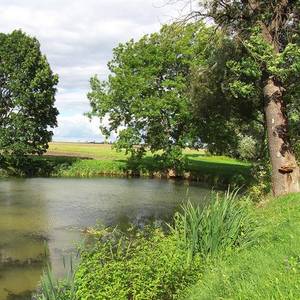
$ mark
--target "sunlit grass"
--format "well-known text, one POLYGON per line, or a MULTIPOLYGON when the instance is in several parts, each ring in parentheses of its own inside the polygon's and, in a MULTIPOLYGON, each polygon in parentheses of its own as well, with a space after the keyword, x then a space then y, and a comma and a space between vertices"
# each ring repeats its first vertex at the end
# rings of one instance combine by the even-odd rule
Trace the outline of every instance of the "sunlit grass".
MULTIPOLYGON (((118 152, 109 144, 103 144, 81 143, 53 142, 49 144, 49 148, 47 154, 51 155, 66 156, 76 156, 89 158, 103 160, 113 160, 124 159, 128 158, 124 151, 118 152)), ((248 164, 239 160, 234 159, 224 156, 215 156, 207 155, 206 150, 201 150, 185 149, 184 154, 192 161, 198 161, 209 162, 244 165, 248 164)), ((152 158, 153 154, 148 151, 147 156, 152 158)))
POLYGON ((103 160, 107 160, 126 159, 127 156, 124 151, 122 152, 118 152, 112 149, 112 145, 106 144, 77 143, 55 142, 51 142, 53 143, 49 143, 49 148, 47 154, 54 155, 78 156, 90 158, 103 160))
POLYGON ((256 209, 261 230, 263 234, 259 243, 255 246, 233 254, 221 260, 217 260, 206 267, 204 271, 205 276, 201 279, 197 285, 192 288, 188 297, 183 299, 194 300, 207 299, 300 299, 300 207, 300 194, 295 194, 275 199, 264 208, 256 209))

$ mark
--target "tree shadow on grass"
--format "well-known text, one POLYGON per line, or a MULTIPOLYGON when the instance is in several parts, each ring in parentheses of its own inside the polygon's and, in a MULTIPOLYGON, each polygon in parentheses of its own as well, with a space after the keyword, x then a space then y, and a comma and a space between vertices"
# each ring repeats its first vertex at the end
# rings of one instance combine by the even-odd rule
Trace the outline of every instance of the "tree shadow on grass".
MULTIPOLYGON (((252 182, 251 174, 251 165, 246 165, 214 161, 205 161, 190 159, 192 158, 204 155, 191 154, 193 155, 187 155, 187 161, 186 165, 182 171, 176 174, 176 177, 206 183, 218 187, 231 185, 248 186, 252 182)), ((162 162, 157 160, 153 157, 145 157, 138 161, 122 160, 118 160, 124 164, 123 172, 133 176, 147 175, 151 177, 168 177, 168 171, 162 162)))
POLYGON ((121 160, 115 160, 124 164, 123 172, 138 176, 142 174, 150 174, 150 175, 156 172, 162 172, 160 173, 166 172, 166 168, 163 165, 163 164, 153 157, 144 157, 138 160, 125 159, 121 160))
POLYGON ((197 154, 185 154, 186 157, 189 158, 205 157, 209 157, 210 155, 204 153, 201 153, 197 154))
POLYGON ((208 173, 229 174, 233 175, 238 174, 250 175, 251 167, 250 165, 246 165, 230 163, 222 162, 205 161, 197 160, 190 160, 189 158, 188 163, 188 169, 195 172, 204 173, 208 173))
POLYGON ((31 156, 16 168, 9 167, 9 175, 15 176, 38 177, 60 176, 65 171, 72 169, 72 165, 84 160, 91 161, 91 164, 84 164, 81 171, 81 164, 79 164, 79 169, 75 171, 82 177, 109 175, 135 177, 144 176, 148 177, 171 178, 187 179, 188 180, 202 182, 217 187, 232 185, 247 186, 251 183, 251 166, 232 162, 227 163, 222 161, 207 161, 194 159, 198 157, 206 156, 202 154, 186 154, 187 159, 186 164, 183 169, 177 172, 170 172, 164 161, 150 156, 144 157, 138 160, 126 159, 112 160, 107 164, 103 161, 98 161, 88 157, 60 156, 47 155, 39 156, 31 156))

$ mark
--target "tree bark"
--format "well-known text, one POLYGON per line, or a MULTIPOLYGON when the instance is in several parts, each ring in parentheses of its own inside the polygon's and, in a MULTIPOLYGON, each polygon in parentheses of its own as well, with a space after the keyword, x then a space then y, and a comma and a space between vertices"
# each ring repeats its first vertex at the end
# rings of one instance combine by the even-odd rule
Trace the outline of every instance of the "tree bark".
POLYGON ((265 113, 268 136, 268 143, 271 163, 272 165, 272 178, 273 194, 277 196, 294 192, 299 192, 299 181, 300 177, 299 168, 294 154, 293 153, 289 139, 288 130, 288 120, 285 111, 285 104, 283 98, 284 89, 274 76, 269 76, 265 81, 263 91, 265 102, 265 113))

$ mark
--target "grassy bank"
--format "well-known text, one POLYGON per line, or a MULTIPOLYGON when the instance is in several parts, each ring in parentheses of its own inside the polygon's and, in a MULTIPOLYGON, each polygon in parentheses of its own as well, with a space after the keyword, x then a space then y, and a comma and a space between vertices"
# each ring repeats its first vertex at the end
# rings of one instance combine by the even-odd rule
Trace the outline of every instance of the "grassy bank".
MULTIPOLYGON (((35 157, 35 163, 31 164, 32 174, 36 173, 45 176, 72 177, 93 177, 105 175, 108 176, 135 176, 158 177, 169 177, 170 175, 156 159, 149 152, 141 161, 132 163, 128 160, 128 156, 123 152, 117 152, 108 145, 73 143, 50 143, 48 152, 44 157, 35 157)), ((244 184, 248 182, 250 178, 250 164, 230 158, 222 156, 211 156, 202 151, 186 149, 184 154, 187 159, 187 164, 184 170, 179 174, 175 174, 179 177, 208 183, 214 185, 226 185, 234 183, 240 184, 244 184)))
POLYGON ((275 199, 265 207, 257 209, 256 214, 259 221, 262 234, 260 241, 253 247, 231 255, 222 259, 214 261, 205 267, 201 280, 190 290, 189 295, 186 299, 190 300, 203 299, 300 299, 300 194, 295 194, 275 199))
POLYGON ((82 254, 81 262, 73 277, 72 284, 60 289, 59 297, 51 299, 114 299, 118 300, 133 299, 182 299, 300 299, 300 253, 300 194, 296 194, 274 199, 264 207, 256 208, 247 201, 240 201, 232 194, 224 198, 213 198, 211 203, 203 212, 187 205, 182 212, 175 215, 171 230, 167 233, 158 228, 146 228, 142 231, 131 228, 125 235, 115 230, 100 230, 92 232, 91 237, 95 239, 94 246, 86 248, 82 254))

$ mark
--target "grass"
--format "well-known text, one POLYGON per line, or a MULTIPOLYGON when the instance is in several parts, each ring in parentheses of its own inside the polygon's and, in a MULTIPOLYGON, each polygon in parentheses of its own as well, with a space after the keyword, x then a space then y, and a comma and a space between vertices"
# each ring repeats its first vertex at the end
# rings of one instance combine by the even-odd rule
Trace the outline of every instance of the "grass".
POLYGON ((300 194, 295 194, 275 199, 266 205, 266 207, 257 209, 257 217, 260 223, 260 227, 262 234, 261 240, 257 245, 239 252, 235 252, 227 257, 222 259, 216 260, 207 266, 203 272, 202 278, 190 291, 188 296, 182 299, 190 300, 211 299, 300 299, 300 194))
MULTIPOLYGON (((48 153, 41 159, 50 163, 49 173, 54 176, 73 177, 92 177, 104 175, 119 176, 137 175, 141 176, 158 177, 165 177, 168 175, 153 157, 150 152, 139 162, 133 165, 128 162, 128 156, 123 152, 117 152, 109 145, 90 144, 78 143, 50 143, 48 153), (54 162, 57 158, 57 163, 54 162)), ((208 183, 214 185, 226 185, 234 183, 240 184, 244 184, 250 180, 250 165, 249 163, 222 156, 211 156, 202 151, 187 149, 183 151, 187 159, 187 166, 185 170, 181 175, 185 178, 208 183)))
POLYGON ((66 262, 64 256, 63 261, 64 268, 67 270, 67 273, 63 280, 57 280, 54 276, 50 265, 47 265, 43 272, 37 294, 32 298, 38 300, 70 300, 75 299, 75 294, 74 275, 75 273, 72 256, 69 261, 70 265, 68 267, 68 271, 66 268, 66 262))
POLYGON ((113 150, 111 145, 107 144, 101 144, 81 143, 53 142, 49 144, 49 148, 47 154, 54 156, 68 156, 75 157, 88 158, 102 160, 123 160, 127 158, 124 152, 117 152, 113 150))

